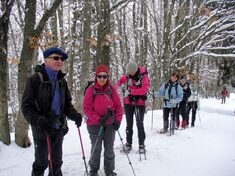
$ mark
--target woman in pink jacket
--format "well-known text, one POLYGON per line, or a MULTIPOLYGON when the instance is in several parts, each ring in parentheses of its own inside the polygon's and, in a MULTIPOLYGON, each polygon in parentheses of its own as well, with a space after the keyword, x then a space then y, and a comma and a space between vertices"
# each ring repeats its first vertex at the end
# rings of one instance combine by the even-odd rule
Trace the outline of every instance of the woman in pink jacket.
POLYGON ((115 156, 113 147, 115 138, 115 130, 119 129, 123 114, 123 111, 120 99, 115 86, 111 85, 109 78, 109 73, 108 68, 104 65, 99 65, 96 69, 96 75, 95 79, 94 84, 89 86, 86 91, 83 102, 83 109, 85 114, 87 118, 87 127, 91 142, 91 154, 89 162, 90 168, 89 176, 97 176, 97 173, 100 167, 100 159, 102 148, 102 140, 104 147, 104 168, 106 176, 114 176, 117 174, 114 172, 115 166, 115 156))
POLYGON ((139 148, 139 152, 141 153, 145 153, 145 143, 144 145, 145 138, 144 123, 143 125, 145 109, 146 105, 145 104, 147 97, 147 93, 149 86, 149 79, 147 73, 147 72, 144 67, 138 67, 137 63, 130 61, 127 65, 127 75, 123 75, 118 81, 117 83, 117 87, 121 85, 123 90, 124 96, 124 107, 126 118, 126 141, 127 141, 124 148, 124 152, 129 152, 132 148, 133 125, 133 116, 135 115, 136 119, 136 123, 138 132, 139 148))

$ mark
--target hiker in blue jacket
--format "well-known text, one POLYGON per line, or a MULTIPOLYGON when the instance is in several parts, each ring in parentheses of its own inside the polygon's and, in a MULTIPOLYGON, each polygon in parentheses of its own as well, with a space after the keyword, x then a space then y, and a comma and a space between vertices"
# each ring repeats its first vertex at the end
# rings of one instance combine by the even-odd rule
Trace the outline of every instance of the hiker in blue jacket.
POLYGON ((168 81, 162 85, 157 93, 156 97, 162 97, 164 98, 163 107, 163 128, 158 132, 162 133, 166 133, 168 129, 169 123, 169 114, 171 111, 171 109, 173 113, 172 120, 172 124, 174 129, 175 123, 175 118, 176 110, 183 97, 183 90, 179 83, 178 84, 179 74, 175 72, 173 72, 169 81, 168 81))

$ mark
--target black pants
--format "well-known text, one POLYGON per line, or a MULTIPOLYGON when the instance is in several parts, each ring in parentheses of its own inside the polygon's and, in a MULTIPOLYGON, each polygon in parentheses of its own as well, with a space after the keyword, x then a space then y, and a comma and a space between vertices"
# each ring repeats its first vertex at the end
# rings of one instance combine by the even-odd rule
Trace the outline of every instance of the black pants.
POLYGON ((188 101, 186 113, 187 119, 187 124, 189 124, 189 118, 190 112, 192 109, 192 114, 191 125, 195 126, 194 125, 194 123, 196 119, 196 112, 198 107, 197 103, 199 102, 196 101, 190 101, 189 103, 188 101))
POLYGON ((169 123, 169 114, 170 112, 172 113, 171 116, 172 123, 176 122, 175 121, 175 117, 177 109, 178 108, 163 108, 163 127, 166 131, 168 129, 169 123), (174 111, 172 112, 170 111, 174 111))
POLYGON ((144 126, 143 121, 144 123, 145 106, 135 105, 124 105, 124 107, 126 118, 126 125, 127 123, 126 130, 126 139, 127 143, 132 144, 133 128, 133 118, 134 114, 136 118, 136 122, 138 133, 139 146, 140 145, 144 145, 145 137, 146 137, 144 129, 144 126))
POLYGON ((225 104, 226 100, 226 96, 222 96, 222 100, 221 104, 225 104))
POLYGON ((187 105, 186 101, 181 101, 179 104, 179 106, 176 113, 176 120, 180 121, 179 120, 179 116, 181 115, 183 120, 187 122, 186 111, 186 103, 187 105))
MULTIPOLYGON (((44 172, 47 168, 49 165, 48 156, 48 152, 47 139, 45 138, 39 138, 41 139, 34 138, 35 156, 35 160, 32 167, 32 176, 44 176, 44 172)), ((53 172, 53 176, 62 176, 61 167, 63 162, 62 159, 62 146, 64 135, 62 130, 61 129, 58 133, 50 137, 52 157, 53 172)), ((50 176, 52 175, 50 171, 48 175, 50 176)))

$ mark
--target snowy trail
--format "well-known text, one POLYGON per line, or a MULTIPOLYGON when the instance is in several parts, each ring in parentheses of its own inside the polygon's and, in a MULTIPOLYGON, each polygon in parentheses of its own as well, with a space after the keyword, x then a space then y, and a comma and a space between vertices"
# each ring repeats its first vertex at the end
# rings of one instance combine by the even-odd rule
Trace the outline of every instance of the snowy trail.
MULTIPOLYGON (((175 131, 175 135, 171 136, 157 134, 157 130, 162 127, 162 111, 154 111, 153 126, 153 131, 151 127, 152 111, 149 111, 145 117, 147 160, 139 161, 139 154, 135 152, 138 150, 137 139, 137 133, 135 124, 134 123, 133 150, 129 155, 130 160, 137 176, 207 176, 211 175, 216 176, 235 176, 235 117, 233 113, 235 106, 235 93, 225 104, 221 105, 220 100, 212 99, 205 99, 201 100, 201 107, 200 112, 201 125, 197 114, 197 120, 194 128, 188 128, 185 130, 175 131)), ((5 176, 30 175, 33 158, 33 145, 26 149, 19 148, 13 141, 8 147, 0 143, 0 175, 5 176)), ((74 123, 70 121, 69 124, 70 130, 64 141, 64 153, 63 157, 64 163, 62 168, 64 176, 83 176, 85 169, 82 157, 80 142, 77 129, 75 127, 74 123)), ((116 165, 116 171, 119 176, 133 176, 133 172, 125 154, 119 153, 122 145, 119 137, 117 133, 115 143, 116 165)), ((85 153, 85 158, 88 163, 90 152, 90 142, 86 127, 83 123, 81 128, 81 132, 85 153)), ((119 130, 125 144, 125 118, 119 130)), ((101 168, 103 168, 103 157, 101 160, 101 168)))

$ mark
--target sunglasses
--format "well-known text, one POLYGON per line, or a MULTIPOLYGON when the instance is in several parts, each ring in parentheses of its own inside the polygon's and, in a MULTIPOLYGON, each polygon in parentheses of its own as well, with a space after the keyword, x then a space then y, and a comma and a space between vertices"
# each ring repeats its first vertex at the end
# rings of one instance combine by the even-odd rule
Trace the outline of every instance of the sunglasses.
POLYGON ((99 79, 104 78, 102 79, 107 79, 108 77, 108 75, 97 75, 98 80, 99 79))
POLYGON ((47 58, 52 58, 53 60, 58 61, 60 59, 62 61, 66 60, 62 57, 58 56, 52 56, 54 57, 49 57, 47 58))

